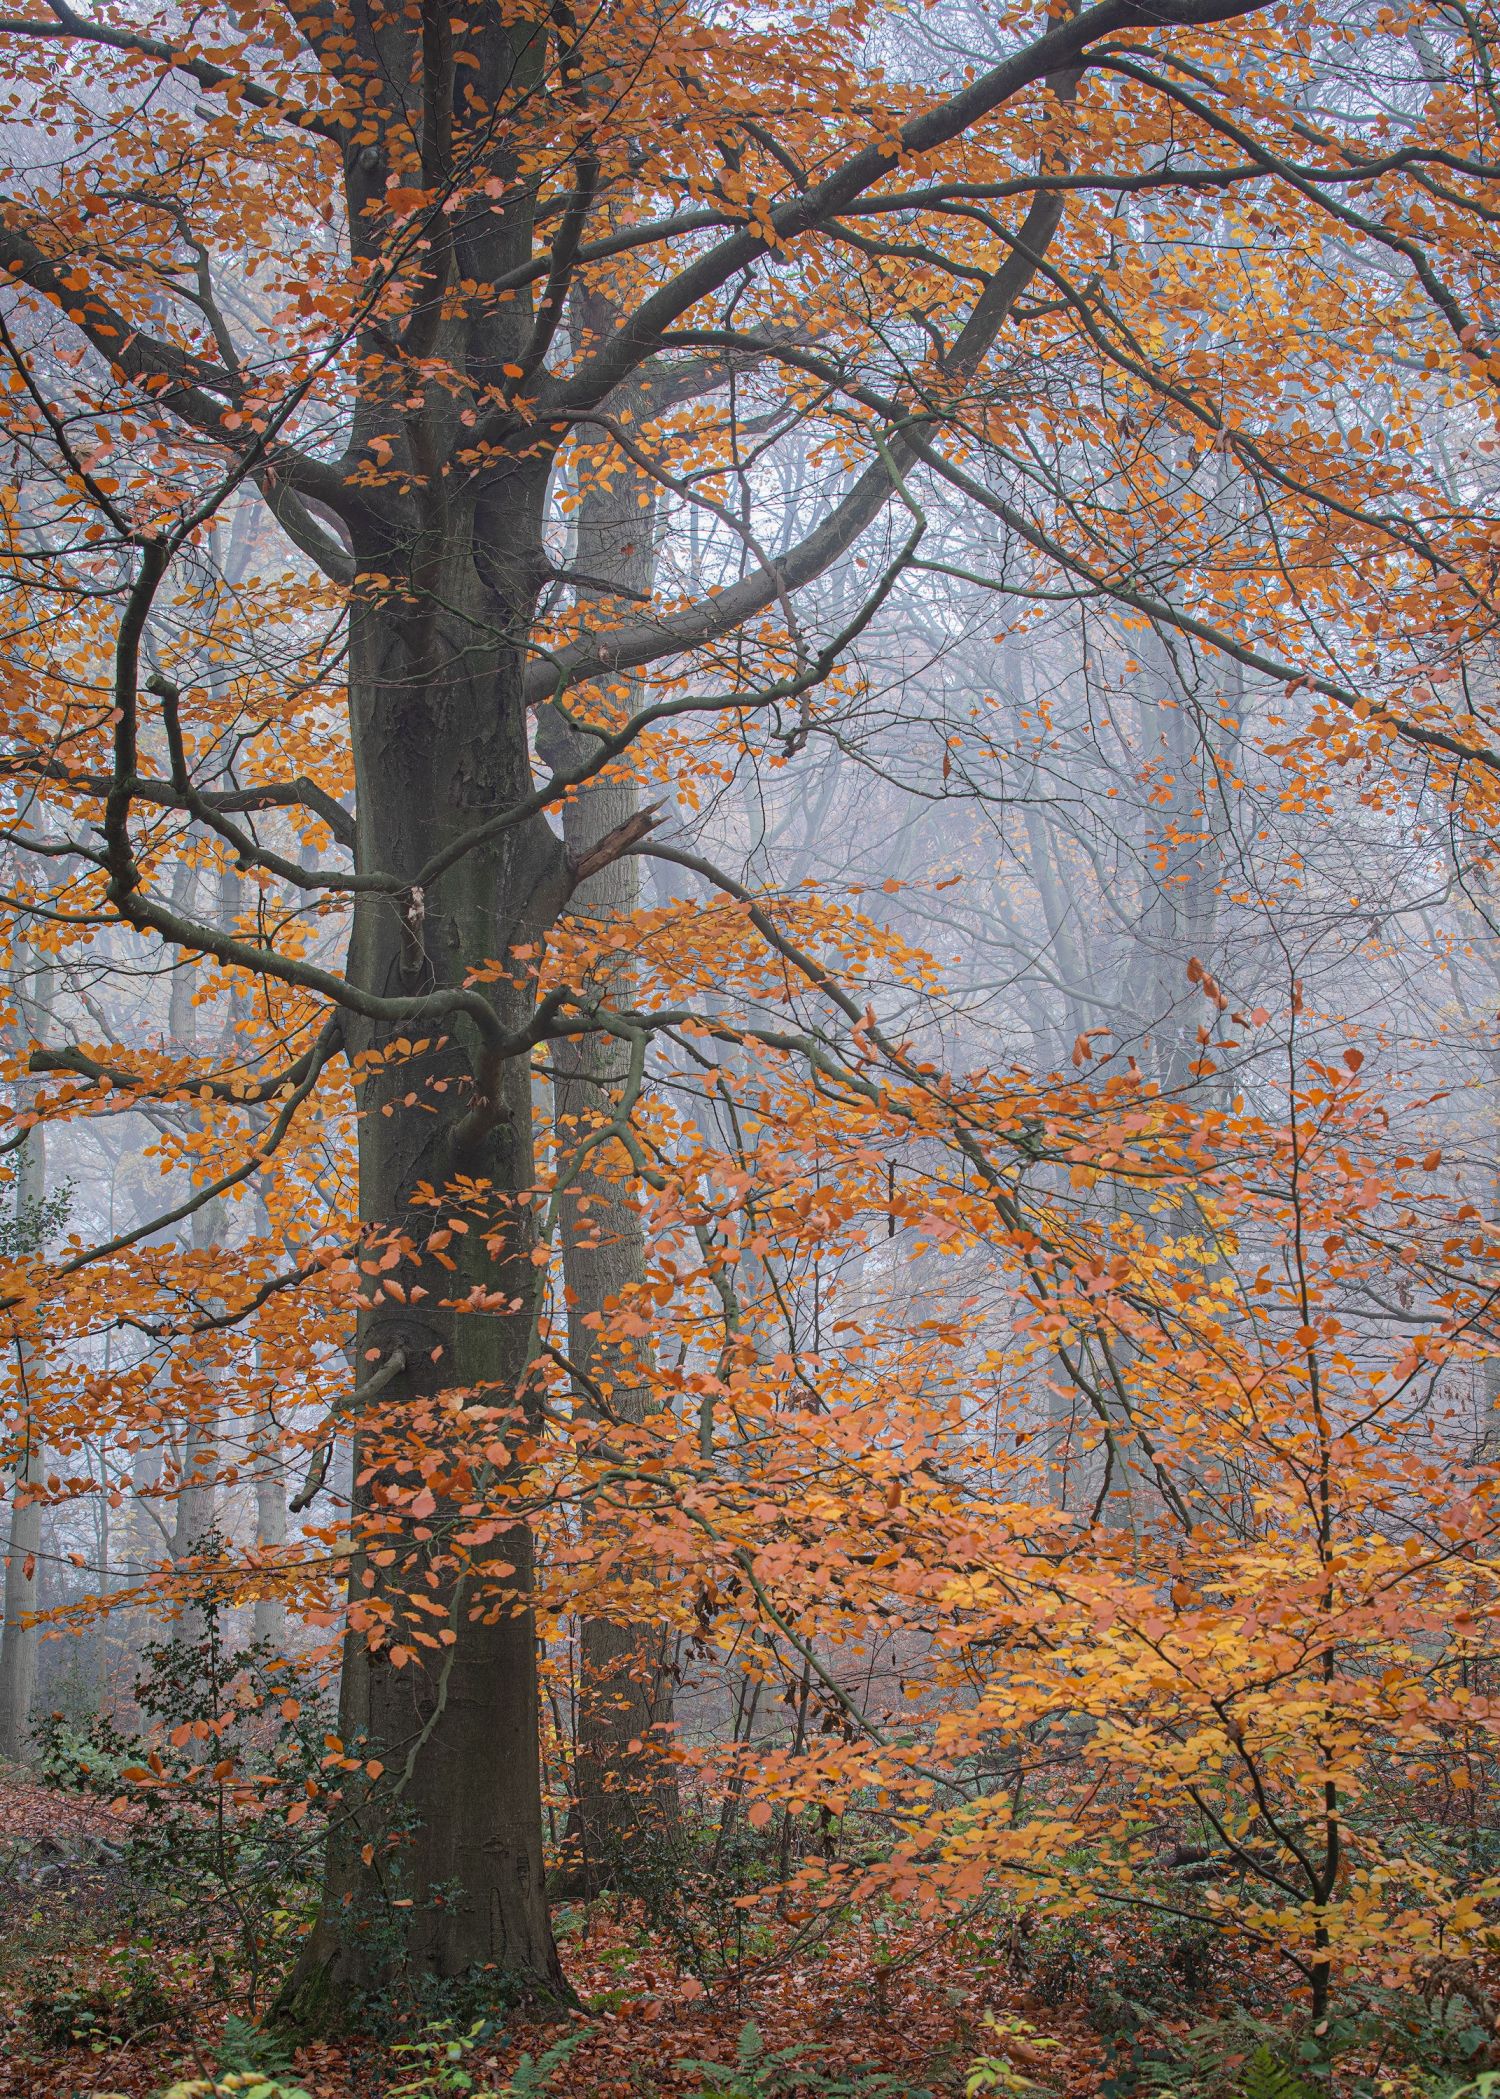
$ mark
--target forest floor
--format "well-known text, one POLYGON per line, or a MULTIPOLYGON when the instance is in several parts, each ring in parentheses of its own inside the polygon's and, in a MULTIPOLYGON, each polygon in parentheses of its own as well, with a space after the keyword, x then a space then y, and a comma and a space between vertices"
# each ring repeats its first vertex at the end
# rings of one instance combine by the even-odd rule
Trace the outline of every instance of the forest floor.
MULTIPOLYGON (((986 2009, 1033 2023, 1050 2048, 1015 2034, 1007 2043, 1018 2059, 1046 2060, 1046 2088, 1066 2098, 1098 2091, 1100 2050, 1079 2007, 1040 2008, 1002 1975, 976 1972, 974 1949, 886 1931, 878 1942, 855 1933, 796 1955, 770 1949, 741 1963, 726 1984, 705 1990, 629 1910, 607 1903, 562 1913, 565 1966, 583 2009, 571 2019, 537 2024, 475 2048, 461 2063, 477 2090, 503 2086, 522 2047, 537 2055, 569 2030, 586 2031, 548 2088, 568 2099, 673 2099, 698 2092, 710 2081, 685 2060, 733 2061, 747 2021, 754 2021, 765 2052, 802 2047, 829 2077, 866 2066, 934 2096, 962 2090, 966 2068, 994 2040, 982 2023, 986 2009)), ((0 2089, 3 2099, 92 2099, 99 2093, 150 2099, 180 2080, 212 2075, 229 2006, 214 2004, 203 1988, 202 1960, 132 1932, 116 1857, 122 1824, 105 1804, 10 1777, 0 1781, 0 2089)), ((291 2081, 317 2099, 379 2099, 430 2070, 426 2056, 373 2040, 310 2044, 296 2051, 291 2081)))
MULTIPOLYGON (((1127 2049, 1110 2008, 1133 2003, 1167 2039, 1221 2013, 1286 2019, 1287 1993, 1271 1974, 1186 1965, 1159 1939, 1102 1935, 1097 1926, 1046 1943, 1045 1957, 993 1928, 933 1932, 888 1916, 816 1938, 764 1930, 704 1987, 673 1950, 671 1932, 648 1927, 634 1906, 605 1902, 559 1914, 565 1967, 582 2009, 567 2017, 514 2023, 447 2060, 447 2042, 467 2028, 410 2025, 385 2037, 302 2045, 282 2079, 315 2099, 441 2099, 442 2094, 503 2094, 523 2049, 537 2056, 570 2034, 575 2043, 544 2088, 557 2099, 691 2099, 691 2095, 820 2092, 832 2099, 955 2099, 978 2056, 1000 2059, 991 2088, 1030 2099, 1109 2099, 1165 2081, 1139 2083, 1140 2039, 1127 2049), (708 2072, 745 2051, 741 2079, 708 2072)), ((182 2081, 213 2078, 233 2009, 208 1989, 204 1947, 176 1946, 145 1930, 133 1910, 119 1858, 121 1820, 105 1804, 37 1785, 0 1771, 0 2099, 154 2099, 182 2081)), ((1347 2085, 1396 2096, 1452 2088, 1402 2076, 1347 2085)))

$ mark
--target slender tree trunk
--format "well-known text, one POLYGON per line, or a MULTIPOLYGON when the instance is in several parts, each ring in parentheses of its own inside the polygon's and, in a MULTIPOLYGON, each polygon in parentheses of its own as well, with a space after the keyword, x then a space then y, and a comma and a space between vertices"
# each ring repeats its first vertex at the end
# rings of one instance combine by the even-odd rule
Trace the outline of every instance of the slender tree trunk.
MULTIPOLYGON (((112 1484, 108 1464, 108 1447, 102 1442, 99 1448, 100 1491, 96 1499, 96 1537, 98 1594, 107 1601, 113 1588, 113 1529, 110 1494, 112 1484)), ((105 1609, 97 1618, 94 1628, 94 1711, 104 1712, 109 1696, 112 1613, 105 1609)))
MULTIPOLYGON (((15 1468, 5 1575, 3 1628, 0 1632, 0 1754, 19 1759, 26 1751, 37 1673, 39 1630, 28 1618, 40 1608, 38 1557, 41 1548, 44 1510, 40 1500, 20 1501, 45 1483, 45 1452, 32 1389, 40 1367, 36 1350, 23 1333, 14 1341, 21 1444, 15 1468)), ((14 1192, 16 1251, 40 1250, 46 1193, 46 1140, 43 1126, 33 1128, 16 1157, 14 1192)), ((29 990, 20 979, 16 986, 19 1009, 38 1039, 47 1033, 55 979, 51 965, 42 961, 35 966, 29 990)))
MULTIPOLYGON (((192 1400, 185 1415, 181 1448, 181 1472, 176 1499, 172 1548, 173 1560, 180 1565, 190 1559, 214 1529, 216 1517, 219 1410, 217 1403, 219 1368, 208 1347, 199 1347, 188 1356, 188 1368, 202 1394, 214 1395, 205 1406, 201 1396, 192 1400)), ((215 1200, 192 1214, 191 1239, 195 1252, 208 1252, 218 1245, 225 1226, 223 1202, 215 1200)))
MULTIPOLYGON (((191 1560, 215 1526, 218 1425, 217 1405, 203 1406, 203 1392, 215 1386, 217 1368, 209 1345, 188 1350, 184 1365, 197 1391, 190 1392, 182 1417, 179 1478, 175 1497, 171 1557, 179 1569, 191 1560)), ((169 1037, 174 1049, 190 1056, 198 1047, 197 1011, 192 1001, 193 979, 191 958, 181 957, 174 971, 169 994, 169 1037)), ((224 1231, 225 1205, 218 1197, 192 1213, 187 1230, 193 1251, 203 1254, 217 1245, 224 1231)), ((191 909, 198 885, 195 871, 186 865, 179 869, 174 889, 178 909, 191 909)), ((195 1602, 182 1608, 178 1627, 185 1637, 197 1639, 203 1628, 203 1613, 195 1602)))
MULTIPOLYGON (((22 1338, 15 1343, 21 1447, 15 1466, 5 1572, 3 1632, 0 1636, 0 1755, 18 1761, 26 1753, 37 1672, 39 1628, 27 1618, 38 1609, 37 1556, 41 1547, 43 1507, 39 1499, 21 1500, 41 1488, 45 1477, 44 1451, 29 1388, 36 1366, 32 1346, 22 1338)), ((41 1127, 33 1129, 17 1155, 15 1187, 17 1238, 24 1243, 45 1197, 45 1140, 41 1127)))
POLYGON ((1220 669, 1221 684, 1209 683, 1201 699, 1182 682, 1168 643, 1154 627, 1131 636, 1131 644, 1152 673, 1156 692, 1141 708, 1144 753, 1155 769, 1155 791, 1142 842, 1149 886, 1141 916, 1141 950, 1134 965, 1135 991, 1142 1020, 1152 1035, 1150 1064, 1165 1090, 1204 1093, 1203 1078, 1190 1069, 1202 1056, 1197 1027, 1216 1018, 1186 971, 1195 958, 1213 975, 1218 971, 1219 906, 1227 843, 1217 760, 1223 732, 1217 719, 1228 701, 1238 710, 1241 675, 1233 665, 1220 669))
MULTIPOLYGON (((280 1436, 268 1399, 257 1407, 252 1436, 257 1551, 274 1561, 286 1543, 288 1524, 286 1481, 280 1457, 280 1436)), ((287 1618, 285 1602, 277 1595, 258 1597, 253 1605, 252 1636, 257 1644, 265 1643, 280 1655, 287 1647, 287 1618)), ((270 1235, 270 1218, 263 1199, 257 1198, 255 1214, 256 1230, 263 1239, 270 1235)))
MULTIPOLYGON (((255 1433, 256 1450, 255 1471, 256 1543, 259 1550, 274 1560, 287 1539, 287 1501, 284 1480, 277 1461, 277 1434, 267 1407, 258 1412, 255 1433)), ((286 1649, 286 1606, 279 1596, 257 1597, 253 1609, 252 1631, 254 1642, 267 1644, 279 1654, 286 1649)))
MULTIPOLYGON (((581 1377, 576 1402, 588 1408, 598 1397, 616 1419, 642 1420, 650 1400, 651 1344, 601 1341, 600 1326, 625 1292, 645 1279, 645 1247, 640 1212, 620 1187, 621 1152, 600 1135, 619 1109, 628 1072, 628 1047, 613 1036, 601 1032, 559 1042, 553 1051, 555 1140, 560 1181, 568 1184, 560 1212, 569 1358, 581 1377)), ((585 1616, 579 1628, 579 1696, 573 1794, 556 1885, 561 1893, 591 1895, 629 1878, 632 1854, 671 1835, 677 1820, 676 1778, 662 1754, 673 1715, 669 1636, 664 1627, 585 1616)), ((577 515, 575 569, 592 581, 580 587, 579 597, 597 608, 601 628, 627 616, 632 595, 650 595, 655 565, 653 487, 646 475, 628 467, 585 489, 577 515)), ((563 808, 564 840, 574 863, 640 811, 637 781, 605 776, 584 784, 563 808)), ((638 862, 623 856, 577 885, 568 915, 602 924, 633 913, 639 901, 638 862)), ((549 766, 572 766, 588 756, 589 739, 548 708, 538 724, 537 748, 549 766)), ((615 1005, 631 1004, 633 968, 622 954, 596 983, 597 995, 615 1005)))

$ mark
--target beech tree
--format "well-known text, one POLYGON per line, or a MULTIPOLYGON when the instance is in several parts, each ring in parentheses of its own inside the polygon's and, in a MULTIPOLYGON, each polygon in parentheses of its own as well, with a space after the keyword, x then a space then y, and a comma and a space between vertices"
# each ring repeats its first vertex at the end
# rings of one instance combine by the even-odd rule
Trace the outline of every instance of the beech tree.
MULTIPOLYGON (((1154 288, 1131 264, 1132 210, 1189 227, 1243 190, 1291 195, 1306 225, 1377 242, 1345 195, 1456 160, 1439 108, 1392 149, 1368 109, 1313 127, 1298 98, 1321 27, 1254 0, 1128 0, 974 27, 974 62, 955 67, 912 26, 879 64, 881 26, 862 8, 709 14, 344 0, 198 13, 44 2, 3 21, 15 155, 0 208, 9 455, 28 495, 5 513, 16 707, 5 759, 12 838, 32 869, 18 909, 63 938, 81 928, 113 958, 203 957, 254 1006, 236 1058, 121 1058, 106 1045, 38 1046, 31 1063, 76 1090, 203 1105, 190 1194, 148 1225, 68 1256, 79 1271, 251 1184, 316 1116, 357 1118, 358 1377, 327 1425, 356 1444, 340 1728, 351 1772, 297 1996, 308 2017, 405 1965, 447 1977, 491 1965, 544 1989, 560 1983, 544 1892, 532 1534, 504 1498, 542 1423, 534 1061, 552 1059, 561 1157, 575 1147, 567 1277, 579 1316, 565 1365, 584 1399, 629 1427, 649 1361, 588 1348, 586 1320, 632 1279, 632 1202, 593 1184, 591 1160, 658 1016, 638 1011, 628 966, 552 983, 546 957, 571 922, 632 907, 625 868, 659 822, 645 798, 711 737, 748 739, 790 764, 854 680, 851 652, 925 558, 924 475, 1000 526, 1047 573, 1207 639, 1269 676, 1304 670, 1305 638, 1269 599, 1239 628, 1229 584, 1207 608, 1164 593, 1082 525, 1025 514, 986 470, 1002 423, 1077 417, 1074 374, 1143 368, 1206 445, 1228 452, 1265 372, 1242 358, 1227 406, 1202 407, 1223 369, 1180 372, 1147 330, 1154 288), (243 583, 216 567, 211 526, 255 501, 285 544, 243 583), (421 1441, 489 1425, 482 1459, 401 1475, 389 1422, 421 1441), (812 458, 790 538, 765 530, 774 459, 812 458), (191 854, 241 873, 249 895, 171 880, 191 854), (707 559, 666 559, 688 529, 704 534, 707 559), (1123 253, 1107 314, 1088 288, 1123 253), (217 683, 195 667, 205 649, 231 666, 217 683)), ((620 1761, 663 1706, 639 1638, 593 1636, 603 1689, 586 1758, 620 1761)), ((1471 746, 1419 702, 1394 732, 1464 763, 1471 746)), ((1421 559, 1422 537, 1383 516, 1363 528, 1385 567, 1421 559)), ((246 1289, 198 1295, 192 1331, 221 1333, 247 1304, 246 1289)), ((1320 662, 1304 674, 1335 707, 1364 702, 1320 662)), ((1290 491, 1297 522, 1334 514, 1323 484, 1290 491)), ((1343 575, 1321 541, 1306 557, 1324 590, 1343 575)), ((1457 338, 1466 322, 1437 301, 1423 327, 1457 338)), ((307 1278, 268 1269, 254 1303, 307 1278)))

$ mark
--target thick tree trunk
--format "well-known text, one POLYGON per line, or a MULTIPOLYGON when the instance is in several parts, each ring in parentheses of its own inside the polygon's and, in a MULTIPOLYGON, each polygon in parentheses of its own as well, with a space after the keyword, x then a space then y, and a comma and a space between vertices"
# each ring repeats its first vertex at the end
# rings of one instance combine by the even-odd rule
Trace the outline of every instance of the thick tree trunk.
MULTIPOLYGON (((332 1820, 320 1917, 293 1980, 292 2003, 303 2020, 340 2016, 358 1992, 487 1972, 495 1996, 563 1987, 545 1899, 532 1537, 524 1521, 481 1543, 470 1539, 458 1506, 493 1500, 507 1476, 457 1480, 446 1465, 425 1483, 437 1506, 415 1516, 413 1476, 390 1468, 402 1447, 438 1457, 453 1408, 488 1410, 484 1444, 512 1443, 536 1415, 532 1092, 529 1054, 513 1040, 531 1025, 539 953, 568 893, 564 849, 540 815, 474 836, 530 796, 533 784, 523 679, 544 562, 543 521, 554 437, 524 424, 475 459, 476 399, 489 411, 534 328, 529 297, 444 303, 446 285, 490 286, 532 254, 530 190, 520 181, 509 206, 441 220, 397 352, 385 318, 367 329, 343 513, 353 557, 347 692, 357 803, 356 871, 395 886, 357 894, 347 977, 369 999, 432 1000, 419 1025, 345 1014, 344 1045, 357 1075, 359 1214, 373 1250, 400 1248, 399 1265, 369 1279, 356 1339, 361 1378, 389 1380, 352 1429, 355 1531, 381 1521, 395 1555, 357 1556, 351 1574, 339 1728, 359 1762, 332 1820), (394 462, 389 476, 364 475, 372 442, 394 462), (483 1018, 468 979, 487 963, 501 972, 482 986, 483 1018), (464 1231, 444 1234, 461 1176, 464 1231)), ((542 34, 499 14, 380 16, 357 6, 350 17, 361 59, 389 89, 369 144, 344 164, 350 240, 376 273, 387 267, 382 195, 419 136, 424 180, 451 188, 456 114, 482 111, 496 181, 515 182, 500 111, 541 76, 542 34), (454 35, 465 43, 461 70, 448 49, 454 35)))
MULTIPOLYGON (((341 1733, 350 1754, 385 1767, 362 1803, 352 1777, 331 1838, 322 1912, 294 1983, 294 2006, 304 2020, 333 2015, 353 1991, 389 1989, 413 1972, 450 1978, 489 1968, 497 1991, 562 1987, 544 1899, 536 1630, 531 1609, 533 1542, 523 1522, 482 1546, 454 1539, 462 1525, 442 1475, 429 1482, 439 1505, 421 1521, 397 1510, 391 1521, 392 1566, 355 1566, 341 1698, 341 1733), (441 1617, 406 1605, 414 1590, 441 1607, 441 1617), (381 1608, 395 1619, 377 1634, 381 1608)), ((357 866, 383 869, 408 886, 403 894, 359 897, 349 964, 351 982, 375 995, 423 997, 461 989, 476 966, 498 961, 509 973, 483 988, 506 1030, 522 1030, 532 1015, 537 954, 567 894, 562 846, 539 817, 503 830, 419 889, 418 873, 475 825, 522 800, 532 785, 519 651, 504 635, 526 632, 538 566, 543 475, 536 470, 490 507, 486 521, 446 519, 415 611, 371 601, 381 584, 360 590, 351 630, 350 697, 360 822, 357 866), (487 571, 523 579, 508 617, 476 575, 474 545, 480 532, 487 571)), ((467 1016, 447 1014, 421 1029, 351 1021, 346 1042, 355 1059, 417 1036, 417 1049, 367 1067, 358 1094, 361 1216, 373 1244, 403 1242, 401 1264, 370 1283, 357 1338, 362 1377, 402 1366, 374 1403, 385 1422, 410 1423, 413 1448, 432 1449, 437 1402, 503 1411, 503 1441, 535 1416, 531 1379, 537 1286, 530 1194, 534 1183, 530 1058, 496 1055, 467 1016), (464 1176, 466 1230, 432 1247, 450 1205, 431 1202, 464 1176), (472 1291, 497 1310, 458 1309, 472 1291)), ((370 1520, 382 1489, 416 1492, 410 1475, 383 1473, 370 1420, 356 1430, 356 1519, 370 1520)), ((390 553, 375 548, 364 565, 390 573, 390 553)))
MULTIPOLYGON (((599 1136, 618 1110, 628 1074, 629 1050, 618 1038, 599 1032, 559 1042, 554 1049, 554 1118, 559 1180, 567 1185, 560 1212, 569 1359, 581 1376, 576 1403, 590 1407, 600 1395, 611 1416, 639 1422, 650 1404, 650 1341, 621 1345, 600 1337, 612 1306, 646 1275, 641 1213, 620 1187, 620 1148, 599 1136)), ((556 1884, 560 1893, 587 1895, 630 1881, 632 1866, 673 1834, 677 1820, 676 1776, 664 1756, 673 1716, 669 1637, 659 1625, 627 1625, 591 1615, 580 1622, 577 1736, 571 1805, 556 1884)), ((631 467, 585 490, 577 516, 575 570, 588 579, 579 596, 597 606, 603 629, 625 617, 631 597, 650 595, 655 565, 653 484, 631 467)), ((569 856, 575 862, 640 811, 637 781, 605 776, 581 786, 564 807, 564 836, 569 856)), ((638 862, 623 856, 578 885, 569 904, 569 916, 602 924, 634 912, 639 896, 638 862)), ((574 768, 588 756, 589 740, 548 708, 538 724, 537 746, 549 766, 574 768)), ((632 1003, 632 965, 623 954, 592 988, 616 1006, 632 1003)))

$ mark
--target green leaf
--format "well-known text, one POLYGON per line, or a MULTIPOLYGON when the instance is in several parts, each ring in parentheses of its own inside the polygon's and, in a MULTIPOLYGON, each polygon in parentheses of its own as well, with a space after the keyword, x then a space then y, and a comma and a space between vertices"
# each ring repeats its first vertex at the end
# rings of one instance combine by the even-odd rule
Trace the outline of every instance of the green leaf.
POLYGON ((1242 2099, 1316 2099, 1314 2089, 1278 2061, 1263 2043, 1251 2058, 1246 2068, 1242 2099))

